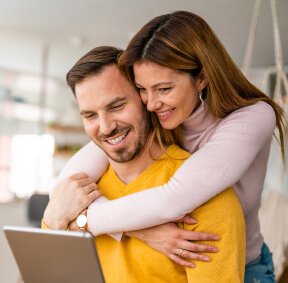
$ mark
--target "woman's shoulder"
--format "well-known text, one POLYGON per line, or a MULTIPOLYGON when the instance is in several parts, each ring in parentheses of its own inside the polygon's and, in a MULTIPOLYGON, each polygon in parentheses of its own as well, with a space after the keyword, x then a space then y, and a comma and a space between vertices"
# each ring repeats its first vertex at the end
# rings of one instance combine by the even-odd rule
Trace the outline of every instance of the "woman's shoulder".
POLYGON ((217 134, 228 135, 228 136, 232 135, 235 139, 241 139, 241 140, 245 137, 249 143, 251 142, 256 143, 254 142, 260 143, 260 139, 261 140, 265 143, 271 140, 276 126, 276 118, 274 110, 270 105, 264 102, 257 102, 255 104, 238 109, 233 112, 226 117, 222 119, 218 120, 217 126, 214 131, 214 135, 217 134))
POLYGON ((275 118, 275 113, 273 108, 272 107, 272 106, 265 102, 261 101, 260 101, 256 103, 239 109, 233 112, 229 115, 233 116, 233 114, 238 114, 258 116, 264 118, 265 115, 268 119, 272 119, 275 118))
POLYGON ((275 125, 276 127, 276 118, 274 110, 268 103, 261 101, 260 101, 256 103, 236 110, 230 114, 225 118, 224 117, 225 122, 233 120, 233 121, 237 121, 238 120, 243 122, 247 125, 249 125, 257 127, 268 127, 269 129, 274 131, 275 125))

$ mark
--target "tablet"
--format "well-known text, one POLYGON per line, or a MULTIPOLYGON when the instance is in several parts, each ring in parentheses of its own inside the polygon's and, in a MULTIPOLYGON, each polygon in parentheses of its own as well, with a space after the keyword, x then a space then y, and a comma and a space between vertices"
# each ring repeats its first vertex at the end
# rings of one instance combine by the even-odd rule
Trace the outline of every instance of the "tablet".
POLYGON ((43 230, 39 228, 20 227, 12 226, 4 226, 3 229, 23 279, 24 283, 65 283, 78 283, 82 282, 89 283, 100 283, 105 282, 101 268, 94 241, 94 237, 90 233, 84 232, 61 231, 49 230, 43 230))

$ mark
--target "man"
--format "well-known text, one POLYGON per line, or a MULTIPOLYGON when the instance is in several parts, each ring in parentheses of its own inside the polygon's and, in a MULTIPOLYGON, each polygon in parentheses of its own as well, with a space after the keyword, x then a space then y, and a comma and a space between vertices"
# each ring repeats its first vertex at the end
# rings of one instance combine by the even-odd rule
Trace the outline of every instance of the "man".
MULTIPOLYGON (((167 140, 163 142, 160 135, 155 135, 155 131, 164 131, 156 125, 152 124, 150 115, 147 111, 133 85, 122 75, 117 66, 116 61, 120 51, 110 47, 102 47, 93 49, 81 58, 69 72, 67 76, 68 83, 76 97, 84 123, 85 130, 92 140, 107 153, 110 164, 109 168, 98 183, 98 187, 108 199, 115 199, 142 190, 161 185, 167 182, 181 165, 190 155, 174 144, 177 140, 170 130, 166 132, 167 140)), ((184 230, 207 231, 212 231, 221 235, 221 240, 217 243, 220 253, 210 255, 211 261, 207 263, 199 262, 194 270, 176 264, 167 257, 151 248, 143 242, 133 238, 125 237, 121 243, 106 235, 96 236, 95 240, 106 282, 191 282, 240 282, 244 281, 245 255, 245 227, 243 214, 239 201, 231 187, 194 211, 190 215, 199 221, 197 225, 178 224, 184 230)), ((90 181, 77 175, 66 180, 68 189, 73 183, 82 189, 74 191, 86 195, 82 204, 68 205, 73 202, 73 194, 68 190, 63 190, 63 186, 55 189, 50 202, 45 212, 43 220, 43 228, 66 229, 71 221, 86 207, 99 196, 100 192, 91 188, 90 181), (65 197, 60 196, 58 201, 56 196, 64 193, 65 197)))

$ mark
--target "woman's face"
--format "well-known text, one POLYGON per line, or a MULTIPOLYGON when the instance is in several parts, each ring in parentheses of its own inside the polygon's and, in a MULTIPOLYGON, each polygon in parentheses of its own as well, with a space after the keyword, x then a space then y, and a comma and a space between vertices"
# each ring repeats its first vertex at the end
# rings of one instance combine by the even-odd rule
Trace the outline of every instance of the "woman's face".
POLYGON ((167 129, 171 129, 175 128, 184 122, 191 113, 200 105, 199 90, 203 89, 201 82, 200 76, 194 79, 188 74, 188 73, 148 62, 147 63, 137 64, 133 67, 135 78, 135 84, 140 93, 142 101, 146 104, 149 111, 155 112, 162 126, 167 129))

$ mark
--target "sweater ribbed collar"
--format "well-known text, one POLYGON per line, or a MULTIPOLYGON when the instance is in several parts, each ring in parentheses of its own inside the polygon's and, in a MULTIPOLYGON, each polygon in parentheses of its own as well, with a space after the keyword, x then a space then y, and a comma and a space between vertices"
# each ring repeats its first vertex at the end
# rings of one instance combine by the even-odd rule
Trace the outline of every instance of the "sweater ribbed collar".
POLYGON ((204 105, 200 105, 181 125, 181 126, 184 131, 195 132, 201 132, 208 128, 209 126, 215 122, 215 119, 209 111, 207 106, 205 102, 204 105))

